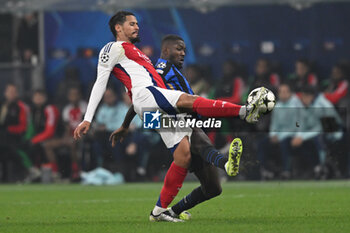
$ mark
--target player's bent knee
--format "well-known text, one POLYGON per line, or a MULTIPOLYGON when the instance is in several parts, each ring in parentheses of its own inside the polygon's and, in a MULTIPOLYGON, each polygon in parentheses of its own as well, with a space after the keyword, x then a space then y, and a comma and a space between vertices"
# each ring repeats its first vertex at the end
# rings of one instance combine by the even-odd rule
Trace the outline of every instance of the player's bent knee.
POLYGON ((174 160, 175 164, 181 167, 186 168, 186 169, 190 167, 191 161, 191 153, 184 153, 177 156, 174 156, 174 160))
POLYGON ((200 96, 195 95, 191 95, 186 93, 183 93, 179 98, 176 104, 176 106, 180 109, 187 110, 188 112, 192 112, 193 102, 200 96))

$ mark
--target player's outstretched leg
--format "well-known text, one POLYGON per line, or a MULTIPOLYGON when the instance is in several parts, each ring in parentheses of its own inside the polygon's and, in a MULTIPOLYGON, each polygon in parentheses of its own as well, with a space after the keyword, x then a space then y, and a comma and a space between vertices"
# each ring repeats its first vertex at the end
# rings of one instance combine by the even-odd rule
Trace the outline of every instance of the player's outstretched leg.
POLYGON ((235 138, 232 142, 230 146, 228 162, 225 165, 225 169, 228 175, 231 176, 236 176, 239 172, 239 167, 241 155, 242 155, 243 147, 241 139, 237 138, 235 138))
POLYGON ((174 162, 173 162, 168 170, 164 180, 164 184, 161 191, 159 198, 155 206, 150 215, 150 221, 162 221, 179 222, 178 216, 172 216, 167 209, 167 208, 176 196, 182 186, 182 184, 187 174, 187 168, 190 164, 191 159, 190 146, 188 137, 184 137, 181 141, 177 147, 173 154, 174 158, 174 162))
POLYGON ((239 105, 219 100, 215 100, 207 99, 202 97, 191 95, 184 93, 180 96, 176 104, 176 106, 178 109, 190 112, 195 112, 203 116, 208 117, 239 117, 245 120, 249 123, 257 123, 260 113, 260 109, 259 107, 262 103, 263 94, 266 89, 262 87, 251 102, 246 105, 239 105))

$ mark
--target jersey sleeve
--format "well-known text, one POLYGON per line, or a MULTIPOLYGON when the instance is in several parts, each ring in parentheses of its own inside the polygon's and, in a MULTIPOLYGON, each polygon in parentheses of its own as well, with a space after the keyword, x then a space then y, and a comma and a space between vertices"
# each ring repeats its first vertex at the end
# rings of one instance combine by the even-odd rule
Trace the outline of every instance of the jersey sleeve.
POLYGON ((124 55, 124 50, 120 43, 116 42, 112 42, 104 46, 100 52, 97 70, 97 77, 91 92, 84 120, 90 122, 92 121, 94 115, 98 105, 101 100, 106 89, 109 77, 115 65, 119 63, 123 53, 124 55))

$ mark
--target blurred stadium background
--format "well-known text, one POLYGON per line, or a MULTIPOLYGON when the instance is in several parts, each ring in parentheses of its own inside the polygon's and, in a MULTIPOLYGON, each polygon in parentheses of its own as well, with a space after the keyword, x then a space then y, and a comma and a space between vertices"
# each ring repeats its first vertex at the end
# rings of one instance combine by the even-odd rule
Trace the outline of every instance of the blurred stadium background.
POLYGON ((234 121, 225 121, 222 131, 208 132, 215 145, 224 151, 234 136, 241 136, 244 141, 245 151, 241 173, 235 180, 300 179, 337 179, 349 177, 350 166, 347 129, 348 125, 349 93, 348 95, 350 36, 350 1, 312 0, 195 0, 185 1, 131 0, 127 1, 111 0, 49 0, 45 1, 31 0, 0 0, 0 67, 1 119, 1 162, 0 172, 1 182, 80 182, 80 171, 89 172, 101 167, 115 174, 111 182, 161 181, 172 159, 157 135, 141 129, 142 122, 135 120, 132 132, 126 141, 112 151, 107 140, 110 132, 121 124, 129 103, 123 94, 123 89, 118 81, 111 79, 110 89, 104 99, 104 105, 121 113, 104 119, 102 110, 97 113, 93 131, 80 143, 73 142, 70 131, 80 122, 91 87, 95 79, 98 54, 101 47, 113 39, 107 25, 110 16, 118 10, 127 9, 135 13, 139 21, 142 42, 138 45, 155 63, 160 53, 160 41, 165 34, 178 34, 184 38, 187 46, 184 72, 197 94, 212 98, 236 98, 231 100, 244 103, 249 90, 258 85, 265 85, 273 89, 277 97, 281 83, 286 83, 299 95, 303 86, 311 86, 315 98, 321 95, 333 105, 342 120, 336 123, 328 116, 311 118, 312 122, 323 127, 311 131, 315 132, 311 139, 307 138, 301 146, 288 147, 288 159, 278 148, 282 141, 272 143, 270 116, 254 127, 234 121), (6 121, 11 97, 19 111, 13 115, 13 123, 6 121), (48 107, 53 111, 53 126, 46 125, 48 107), (238 89, 240 94, 233 95, 233 91, 238 89), (267 151, 263 155, 258 151, 267 151), (10 126, 18 126, 15 130, 10 126), (315 143, 316 139, 323 142, 315 143))

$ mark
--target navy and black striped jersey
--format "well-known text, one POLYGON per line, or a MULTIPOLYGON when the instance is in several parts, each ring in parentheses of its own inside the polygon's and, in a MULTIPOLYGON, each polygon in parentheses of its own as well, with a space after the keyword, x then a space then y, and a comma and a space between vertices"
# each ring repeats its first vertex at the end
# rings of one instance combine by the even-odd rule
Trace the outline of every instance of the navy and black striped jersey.
POLYGON ((155 66, 156 70, 160 75, 162 77, 167 89, 177 90, 185 92, 193 95, 194 94, 187 80, 181 73, 173 64, 166 60, 159 58, 155 66))

